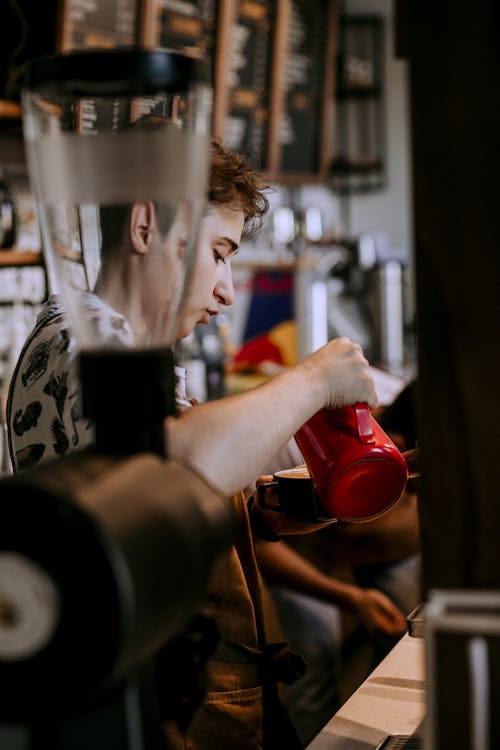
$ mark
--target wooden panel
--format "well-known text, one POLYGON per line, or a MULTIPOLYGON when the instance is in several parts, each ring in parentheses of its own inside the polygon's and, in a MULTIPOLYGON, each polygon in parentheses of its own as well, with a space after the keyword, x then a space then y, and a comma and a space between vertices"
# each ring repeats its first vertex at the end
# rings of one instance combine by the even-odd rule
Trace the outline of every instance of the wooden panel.
POLYGON ((424 470, 420 503, 425 589, 443 587, 500 588, 500 540, 498 391, 500 364, 500 306, 498 296, 500 269, 498 218, 498 175, 500 171, 498 85, 500 70, 497 35, 500 13, 499 5, 481 0, 472 8, 449 2, 442 4, 414 0, 407 27, 411 31, 406 50, 410 55, 411 113, 413 149, 415 249, 417 282, 419 398, 419 418, 424 470), (462 39, 467 39, 467 55, 463 55, 462 39))
POLYGON ((16 102, 4 100, 0 100, 0 119, 21 119, 22 112, 20 104, 16 102))
POLYGON ((393 47, 396 57, 401 58, 407 58, 409 54, 409 50, 411 35, 411 27, 409 23, 409 19, 411 14, 411 10, 412 0, 396 0, 394 4, 394 21, 393 28, 394 34, 393 43, 393 47))

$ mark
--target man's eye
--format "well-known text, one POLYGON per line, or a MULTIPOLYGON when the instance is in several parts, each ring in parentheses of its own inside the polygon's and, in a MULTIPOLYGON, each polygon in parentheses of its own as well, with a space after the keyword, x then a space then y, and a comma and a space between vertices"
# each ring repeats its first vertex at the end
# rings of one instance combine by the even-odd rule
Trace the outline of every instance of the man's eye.
POLYGON ((216 248, 213 249, 214 255, 214 257, 217 263, 220 262, 224 263, 226 262, 225 257, 218 252, 216 248))

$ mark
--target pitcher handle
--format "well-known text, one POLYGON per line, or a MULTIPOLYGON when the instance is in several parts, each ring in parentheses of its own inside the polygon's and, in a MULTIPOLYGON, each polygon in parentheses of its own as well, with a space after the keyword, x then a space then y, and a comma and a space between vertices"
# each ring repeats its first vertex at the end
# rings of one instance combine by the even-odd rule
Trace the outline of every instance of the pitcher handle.
POLYGON ((361 442, 366 444, 375 443, 375 438, 369 406, 365 403, 357 403, 352 406, 355 414, 358 434, 358 435, 361 442))

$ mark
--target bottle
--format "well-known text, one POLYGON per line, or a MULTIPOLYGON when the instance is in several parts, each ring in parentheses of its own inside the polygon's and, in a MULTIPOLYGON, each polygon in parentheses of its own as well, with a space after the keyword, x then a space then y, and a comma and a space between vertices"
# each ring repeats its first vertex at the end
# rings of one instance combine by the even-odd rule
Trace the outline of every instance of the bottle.
POLYGON ((3 174, 0 167, 0 248, 7 249, 13 247, 16 236, 16 215, 9 185, 3 178, 3 174))
POLYGON ((225 395, 225 362, 226 358, 224 344, 219 325, 217 319, 212 318, 203 333, 201 340, 201 344, 206 371, 206 388, 207 400, 219 399, 225 395))
POLYGON ((195 331, 194 331, 186 337, 178 341, 176 345, 176 363, 186 370, 186 393, 189 400, 193 399, 200 403, 204 403, 207 399, 206 378, 206 366, 200 341, 195 331))

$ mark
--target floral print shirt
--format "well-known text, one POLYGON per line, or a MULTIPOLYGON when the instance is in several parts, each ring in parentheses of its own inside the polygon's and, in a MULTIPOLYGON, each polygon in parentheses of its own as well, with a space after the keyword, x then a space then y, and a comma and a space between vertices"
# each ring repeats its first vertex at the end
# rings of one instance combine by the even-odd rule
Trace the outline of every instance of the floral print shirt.
MULTIPOLYGON (((56 296, 51 296, 38 316, 36 323, 23 348, 12 377, 7 404, 7 419, 10 457, 14 471, 30 468, 42 461, 63 457, 70 452, 86 448, 92 444, 94 439, 93 424, 82 416, 76 364, 76 342, 69 329, 61 303, 56 296)), ((119 342, 129 344, 133 334, 125 319, 105 305, 96 297, 89 295, 89 307, 95 324, 119 342)), ((175 377, 177 407, 181 409, 190 406, 185 395, 185 370, 175 367, 175 377)))

